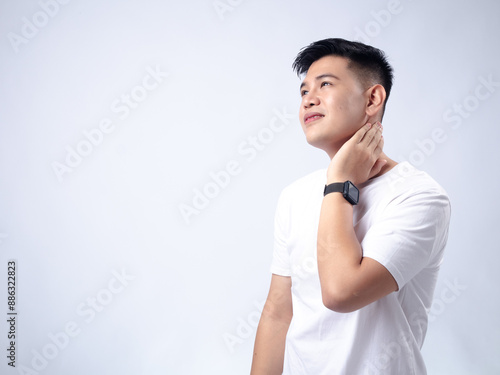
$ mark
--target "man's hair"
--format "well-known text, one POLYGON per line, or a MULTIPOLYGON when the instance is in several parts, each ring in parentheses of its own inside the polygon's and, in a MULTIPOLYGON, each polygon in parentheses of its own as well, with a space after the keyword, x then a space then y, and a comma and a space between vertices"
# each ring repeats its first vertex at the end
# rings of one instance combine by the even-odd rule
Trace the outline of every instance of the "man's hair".
POLYGON ((393 69, 388 62, 384 52, 374 47, 358 42, 349 41, 339 38, 330 38, 311 43, 309 46, 305 47, 299 52, 292 65, 293 69, 299 76, 307 72, 312 64, 323 57, 328 56, 338 56, 348 59, 348 68, 354 72, 361 84, 367 88, 375 84, 381 84, 384 88, 386 92, 386 97, 383 108, 385 112, 385 107, 391 91, 393 80, 393 69))

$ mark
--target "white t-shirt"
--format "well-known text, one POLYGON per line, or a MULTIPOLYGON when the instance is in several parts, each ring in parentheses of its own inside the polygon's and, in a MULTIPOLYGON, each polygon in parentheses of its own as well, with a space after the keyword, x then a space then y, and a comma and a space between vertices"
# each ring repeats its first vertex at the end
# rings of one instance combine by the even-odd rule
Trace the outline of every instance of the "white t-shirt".
POLYGON ((398 290, 356 311, 349 313, 337 313, 325 307, 322 302, 317 263, 317 235, 320 212, 326 178, 326 170, 320 170, 300 179, 284 189, 279 199, 275 222, 275 241, 271 273, 292 277, 293 317, 287 334, 283 374, 331 375, 342 374, 350 375, 367 374, 402 375, 427 374, 420 350, 426 333, 428 315, 448 233, 450 206, 446 192, 427 174, 414 168, 407 162, 402 162, 385 174, 360 185, 360 202, 354 208, 353 226, 363 249, 363 256, 373 258, 388 269, 398 284, 398 290))

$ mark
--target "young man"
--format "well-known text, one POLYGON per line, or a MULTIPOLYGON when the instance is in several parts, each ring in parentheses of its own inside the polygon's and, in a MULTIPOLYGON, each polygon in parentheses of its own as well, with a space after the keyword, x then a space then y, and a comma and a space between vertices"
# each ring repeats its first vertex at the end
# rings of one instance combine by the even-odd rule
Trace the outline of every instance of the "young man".
POLYGON ((284 189, 279 200, 275 222, 275 240, 270 291, 257 330, 251 375, 267 374, 348 374, 420 375, 427 373, 420 350, 426 333, 427 319, 448 233, 450 206, 446 193, 432 178, 405 162, 398 164, 384 154, 381 122, 392 85, 392 70, 382 51, 366 45, 341 39, 327 39, 310 44, 299 53, 293 65, 298 75, 307 73, 300 86, 302 99, 299 116, 308 143, 325 151, 331 160, 327 169, 310 174, 284 189))

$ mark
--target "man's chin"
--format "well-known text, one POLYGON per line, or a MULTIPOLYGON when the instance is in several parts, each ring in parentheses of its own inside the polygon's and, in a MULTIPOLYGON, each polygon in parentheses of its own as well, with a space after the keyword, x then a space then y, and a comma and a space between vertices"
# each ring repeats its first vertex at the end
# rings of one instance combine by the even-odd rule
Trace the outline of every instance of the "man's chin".
POLYGON ((328 151, 331 147, 331 143, 323 139, 320 139, 312 137, 306 137, 306 140, 308 144, 314 147, 322 150, 328 152, 328 151))
POLYGON ((306 140, 308 144, 316 148, 324 151, 330 156, 336 153, 340 147, 341 147, 344 142, 335 142, 330 139, 321 138, 319 137, 307 137, 306 135, 306 140))

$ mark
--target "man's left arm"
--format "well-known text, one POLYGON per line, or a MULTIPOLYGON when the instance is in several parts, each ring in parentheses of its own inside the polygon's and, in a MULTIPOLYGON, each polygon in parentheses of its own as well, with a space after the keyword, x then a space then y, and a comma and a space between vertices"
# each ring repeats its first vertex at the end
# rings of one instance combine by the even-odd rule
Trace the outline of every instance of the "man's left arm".
MULTIPOLYGON (((361 246, 356 236, 353 225, 353 206, 340 194, 327 194, 323 199, 319 223, 317 249, 319 273, 323 302, 326 307, 337 312, 350 312, 361 308, 373 302, 398 289, 395 279, 385 267, 373 259, 363 257, 361 246)), ((378 122, 372 126, 368 124, 364 126, 348 141, 342 147, 333 158, 327 173, 327 184, 349 180, 355 184, 360 184, 375 176, 380 172, 386 161, 381 159, 383 145, 382 128, 378 122)))

